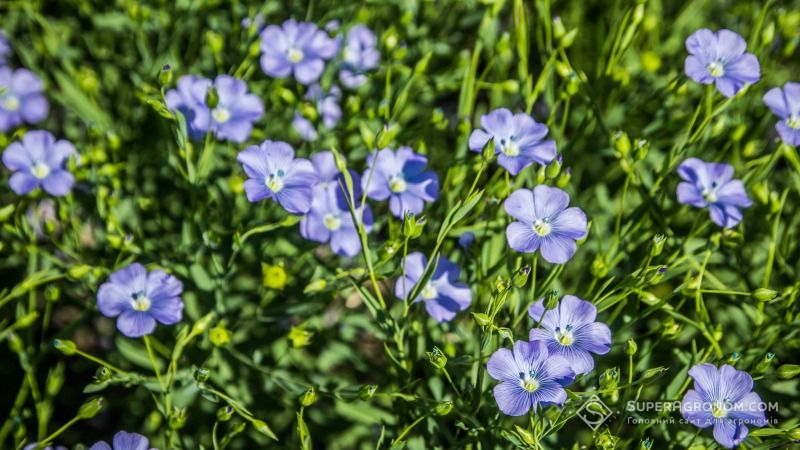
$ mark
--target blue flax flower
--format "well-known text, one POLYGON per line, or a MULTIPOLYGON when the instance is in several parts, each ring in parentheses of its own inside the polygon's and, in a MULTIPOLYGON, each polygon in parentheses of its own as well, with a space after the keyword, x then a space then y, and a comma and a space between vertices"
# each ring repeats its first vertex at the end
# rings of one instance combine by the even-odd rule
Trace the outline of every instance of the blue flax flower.
MULTIPOLYGON (((320 85, 316 84, 309 87, 305 97, 309 101, 313 102, 317 113, 322 119, 323 126, 327 129, 333 129, 343 114, 339 105, 339 100, 341 96, 341 91, 337 86, 333 86, 328 92, 324 92, 320 85)), ((314 123, 299 113, 295 113, 292 125, 304 140, 309 141, 314 141, 319 137, 314 123)))
MULTIPOLYGON (((434 272, 427 284, 420 290, 418 295, 412 302, 424 302, 427 311, 432 318, 440 323, 452 320, 458 312, 466 310, 471 303, 472 297, 470 288, 464 283, 459 281, 460 268, 444 256, 439 256, 438 263, 434 272)), ((395 285, 395 294, 398 298, 408 301, 408 297, 423 274, 428 259, 420 252, 413 252, 405 257, 405 277, 400 276, 395 285)))
POLYGON ((747 44, 740 35, 732 31, 725 29, 714 32, 708 29, 700 29, 687 38, 685 44, 686 48, 689 53, 685 60, 684 69, 687 76, 702 84, 715 84, 718 91, 726 97, 734 97, 745 85, 754 83, 760 79, 760 69, 758 61, 754 54, 745 52, 747 44))
POLYGON ((782 89, 777 87, 772 89, 765 94, 764 99, 765 104, 778 116, 783 119, 776 124, 776 128, 783 142, 792 146, 800 146, 800 83, 791 82, 787 82, 782 89))
POLYGON ((547 126, 536 122, 532 117, 524 113, 513 114, 509 109, 501 108, 480 117, 482 129, 477 129, 472 132, 469 139, 469 148, 475 152, 480 152, 490 139, 494 139, 495 152, 499 164, 503 167, 512 175, 516 175, 522 170, 533 163, 548 165, 556 157, 556 145, 554 140, 543 140, 548 132, 547 126))
POLYGON ((149 441, 146 437, 136 433, 130 433, 123 431, 119 431, 113 438, 112 446, 103 441, 95 443, 89 450, 149 450, 149 441))
POLYGON ((64 167, 69 156, 75 153, 73 145, 64 139, 56 141, 53 135, 47 131, 35 130, 25 133, 21 141, 10 144, 3 153, 2 160, 5 166, 14 173, 8 181, 13 191, 20 195, 26 194, 40 187, 53 196, 64 196, 71 190, 74 183, 74 176, 64 167))
MULTIPOLYGON (((300 224, 300 230, 303 237, 309 240, 325 243, 330 242, 332 251, 340 256, 353 257, 361 251, 361 245, 356 226, 349 209, 347 199, 339 183, 342 177, 335 164, 334 157, 331 152, 326 151, 315 154, 312 158, 312 163, 320 178, 320 183, 312 188, 313 199, 310 210, 303 218, 300 224)), ((361 195, 358 175, 351 171, 353 180, 356 212, 359 213, 361 195)), ((373 221, 371 210, 368 205, 364 205, 362 219, 366 232, 370 231, 373 221)))
POLYGON ((532 410, 537 413, 538 406, 563 405, 567 398, 564 388, 574 381, 575 374, 566 359, 558 355, 551 355, 543 342, 537 341, 532 342, 518 341, 514 343, 513 350, 502 348, 493 353, 487 364, 489 376, 501 382, 494 387, 494 396, 500 410, 506 415, 515 416, 525 415, 532 410))
POLYGON ((696 158, 689 158, 679 165, 677 170, 679 175, 684 181, 677 186, 677 197, 679 202, 699 208, 709 208, 712 221, 721 227, 730 228, 738 224, 742 218, 742 213, 739 208, 749 207, 752 203, 748 197, 742 182, 737 179, 732 179, 734 171, 732 165, 721 163, 708 163, 696 158))
POLYGON ((276 200, 282 207, 292 214, 305 214, 310 210, 312 201, 312 186, 318 182, 319 177, 309 160, 301 158, 295 158, 293 148, 285 142, 266 140, 259 146, 250 146, 238 154, 237 159, 242 165, 249 178, 244 184, 247 197, 250 202, 255 202, 268 198, 276 200))
POLYGON ((198 129, 193 125, 195 117, 195 110, 199 110, 208 109, 205 105, 205 98, 209 87, 212 83, 211 80, 193 75, 186 75, 179 78, 176 84, 176 89, 172 89, 166 92, 165 98, 168 108, 174 112, 179 112, 184 116, 186 123, 189 136, 193 139, 197 140, 205 134, 202 130, 198 129))
POLYGON ((219 140, 229 140, 237 143, 241 143, 248 139, 252 131, 253 125, 263 114, 264 110, 262 102, 256 95, 248 93, 246 84, 243 80, 227 75, 218 75, 213 83, 209 80, 192 76, 182 77, 178 82, 176 90, 169 91, 166 95, 167 106, 174 111, 180 111, 186 118, 190 136, 195 139, 208 132, 212 132, 219 140), (210 108, 206 102, 207 91, 212 85, 217 91, 218 102, 214 108, 210 108))
MULTIPOLYGON (((62 446, 48 446, 41 449, 42 450, 70 450, 66 447, 62 446)), ((23 450, 34 450, 37 448, 38 442, 33 442, 35 443, 27 444, 24 448, 23 446, 23 450)))
POLYGON ((325 61, 335 56, 339 46, 338 42, 330 38, 326 32, 321 30, 313 23, 298 22, 293 19, 288 19, 282 26, 272 25, 266 27, 261 34, 261 67, 267 75, 278 78, 284 78, 293 73, 298 82, 307 85, 313 83, 319 79, 325 67, 325 61))
POLYGON ((24 69, 13 70, 8 67, 0 67, 0 132, 6 132, 24 123, 35 124, 45 119, 49 111, 49 104, 43 93, 43 86, 41 80, 31 71, 24 69))
POLYGON ((517 220, 507 226, 506 234, 509 245, 515 251, 529 253, 539 250, 543 258, 551 263, 562 264, 571 259, 577 248, 576 241, 585 238, 587 231, 587 219, 585 213, 577 207, 567 207, 569 203, 569 196, 564 190, 539 184, 534 190, 522 189, 515 191, 506 199, 504 206, 507 213, 517 220))
POLYGON ((364 84, 367 80, 366 72, 376 69, 380 61, 380 53, 376 46, 377 40, 373 32, 366 26, 360 24, 351 28, 347 34, 343 51, 343 65, 340 75, 340 79, 343 85, 351 89, 356 88, 364 84))
POLYGON ((530 341, 541 341, 545 343, 550 354, 563 356, 576 374, 589 373, 594 367, 594 362, 590 353, 601 355, 608 353, 611 347, 611 333, 609 327, 603 323, 595 321, 597 314, 597 309, 592 303, 571 295, 565 295, 554 309, 545 311, 543 299, 536 302, 528 309, 529 315, 541 326, 530 331, 530 341))
POLYGON ((176 324, 182 319, 183 303, 181 296, 184 287, 177 278, 159 269, 148 272, 144 266, 138 263, 134 263, 111 274, 108 281, 100 286, 97 295, 97 302, 100 312, 107 317, 117 317, 117 327, 123 335, 134 338, 151 334, 155 330, 156 322, 166 325, 176 324))
POLYGON ((417 215, 423 211, 425 203, 435 201, 438 196, 439 178, 434 171, 425 171, 428 162, 425 156, 415 153, 408 147, 404 146, 395 151, 388 149, 383 149, 375 155, 371 154, 368 158, 368 167, 362 178, 362 186, 369 198, 380 201, 389 199, 391 213, 398 218, 403 218, 407 211, 417 215))
POLYGON ((727 364, 718 369, 712 364, 706 363, 693 366, 688 373, 694 380, 694 389, 689 390, 683 398, 681 407, 682 415, 687 421, 700 428, 706 428, 713 425, 713 434, 716 441, 725 448, 732 448, 743 442, 749 433, 748 425, 759 427, 767 426, 767 420, 764 411, 764 406, 759 395, 753 391, 753 378, 746 372, 738 370, 727 364))

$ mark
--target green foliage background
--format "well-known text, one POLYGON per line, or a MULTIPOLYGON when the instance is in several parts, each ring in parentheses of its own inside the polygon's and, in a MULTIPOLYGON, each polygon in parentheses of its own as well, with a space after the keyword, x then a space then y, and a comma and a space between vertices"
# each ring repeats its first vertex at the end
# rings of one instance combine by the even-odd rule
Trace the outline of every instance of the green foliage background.
MULTIPOLYGON (((27 67, 44 79, 52 113, 40 127, 74 143, 81 157, 72 167, 79 184, 71 195, 54 201, 53 217, 42 217, 43 195, 15 196, 4 180, 0 189, 0 337, 0 375, 6 387, 0 395, 0 448, 10 448, 47 437, 74 416, 91 394, 106 398, 102 413, 69 427, 55 442, 90 444, 121 429, 144 433, 157 448, 216 448, 211 435, 232 436, 227 448, 481 448, 633 448, 650 439, 656 448, 714 447, 710 431, 676 424, 628 425, 623 401, 680 399, 688 384, 686 372, 693 363, 733 361, 756 377, 756 390, 765 401, 780 403, 773 427, 752 433, 747 448, 786 448, 800 412, 797 382, 775 368, 798 360, 798 306, 800 171, 797 149, 780 145, 772 128, 776 120, 761 100, 768 88, 799 79, 800 1, 415 1, 0 1, 0 24, 13 43, 16 65, 27 67), (363 258, 342 259, 300 236, 296 222, 274 203, 249 204, 242 192, 243 173, 234 156, 245 146, 212 142, 210 158, 200 164, 201 145, 182 138, 180 123, 163 106, 159 74, 166 63, 178 75, 230 73, 245 79, 267 108, 249 141, 286 140, 303 156, 335 147, 357 171, 378 142, 426 152, 442 183, 440 201, 426 208, 424 233, 408 242, 408 251, 438 249, 463 267, 462 277, 473 289, 473 306, 450 324, 436 325, 417 304, 405 318, 402 303, 391 294, 403 251, 402 224, 373 202, 378 225, 370 237, 371 262, 388 307, 372 314, 364 303, 377 300, 363 258), (578 379, 563 413, 548 410, 536 445, 527 419, 504 418, 494 404, 484 362, 493 351, 528 336, 527 305, 554 289, 594 301, 613 334, 612 353, 595 359, 597 370, 578 379), (365 24, 378 34, 383 61, 366 86, 343 97, 344 120, 315 143, 303 143, 289 125, 295 110, 303 107, 304 88, 292 80, 268 79, 258 65, 258 36, 239 22, 260 12, 268 25, 294 17, 318 23, 365 24), (122 337, 95 307, 96 288, 114 270, 134 261, 165 268, 185 282, 185 325, 160 328, 154 338, 155 352, 164 369, 175 345, 201 317, 209 320, 179 358, 174 390, 168 394, 176 407, 185 408, 182 429, 168 431, 177 413, 157 410, 160 391, 142 343, 122 337), (568 166, 572 172, 566 189, 591 220, 590 236, 563 268, 514 253, 505 245, 503 200, 512 189, 556 182, 568 166), (466 196, 482 165, 481 156, 467 151, 467 137, 480 116, 499 106, 530 113, 548 126, 565 160, 561 175, 528 169, 512 180, 493 163, 481 173, 474 196, 466 196), (729 102, 683 75, 684 39, 700 27, 731 29, 743 35, 761 63, 762 80, 729 102), (741 225, 730 231, 716 229, 705 212, 675 203, 676 165, 687 156, 732 163, 754 202, 741 225), (571 414, 596 387, 606 403, 621 411, 596 434, 571 414), (80 350, 123 369, 107 383, 92 382, 98 363, 54 350, 53 339, 73 340, 80 350), (216 410, 227 403, 220 391, 270 426, 277 443, 237 414, 231 421, 216 423, 216 410), (437 346, 448 356, 447 371, 459 394, 425 354, 437 346), (520 266, 535 264, 535 274, 522 289, 507 285, 520 266), (477 242, 466 252, 456 245, 459 234, 474 231, 477 242), (317 402, 301 409, 300 396, 313 386, 317 402), (662 254, 651 253, 655 234, 667 236, 662 254), (192 374, 199 366, 209 369, 209 381, 198 384, 192 374), (440 416, 434 408, 446 401, 455 402, 451 413, 440 416), (624 348, 629 337, 639 344, 630 362, 624 348), (485 313, 493 320, 484 327, 469 313, 485 313), (223 328, 232 332, 230 343, 218 345, 223 328), (613 368, 620 381, 599 380, 613 368), (187 158, 197 173, 187 174, 187 158)), ((336 83, 335 67, 328 67, 322 85, 336 83)), ((0 136, 2 149, 24 131, 0 136)))

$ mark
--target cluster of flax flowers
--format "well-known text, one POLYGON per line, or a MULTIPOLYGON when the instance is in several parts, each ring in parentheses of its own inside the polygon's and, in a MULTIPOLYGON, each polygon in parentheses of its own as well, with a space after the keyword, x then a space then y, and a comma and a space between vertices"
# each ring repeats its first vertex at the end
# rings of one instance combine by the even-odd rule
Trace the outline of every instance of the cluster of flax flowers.
MULTIPOLYGON (((334 254, 351 259, 362 250, 361 233, 371 233, 374 223, 373 207, 386 209, 397 219, 420 214, 439 197, 439 177, 429 166, 428 156, 407 146, 378 149, 368 157, 363 173, 344 168, 353 185, 352 191, 343 190, 344 178, 331 152, 319 152, 303 159, 287 141, 267 140, 239 151, 237 159, 247 177, 243 191, 250 202, 272 201, 291 214, 301 216, 299 232, 306 240, 328 245, 334 254)), ((539 299, 528 310, 533 324, 527 339, 496 351, 487 362, 488 373, 499 382, 493 389, 499 410, 515 417, 539 410, 546 405, 563 405, 567 399, 565 387, 594 369, 594 356, 609 353, 612 344, 610 327, 597 320, 598 309, 590 302, 568 294, 552 306, 539 299)), ((360 24, 335 37, 314 24, 289 20, 280 25, 270 25, 261 31, 260 66, 266 77, 295 79, 305 91, 304 98, 314 105, 308 117, 296 111, 292 126, 303 140, 312 141, 336 126, 343 114, 339 101, 344 89, 358 89, 381 62, 374 32, 360 24), (323 90, 319 82, 331 61, 340 84, 323 90)), ((242 80, 225 74, 210 78, 185 74, 165 96, 166 104, 194 141, 209 136, 236 144, 246 143, 264 112, 263 100, 242 80)), ((571 260, 588 231, 585 211, 571 204, 567 191, 543 184, 513 191, 502 205, 512 220, 505 231, 509 248, 520 253, 535 253, 551 264, 564 264, 571 260)), ((118 330, 127 337, 138 338, 154 333, 156 326, 180 323, 183 312, 183 283, 167 271, 134 263, 113 272, 97 291, 97 307, 104 316, 116 318, 118 330)), ((748 435, 748 425, 763 426, 764 414, 753 412, 752 405, 760 402, 749 375, 730 367, 699 364, 690 371, 696 385, 685 396, 683 415, 699 428, 713 426, 715 439, 726 448, 740 444, 748 435), (694 404, 711 405, 710 409, 693 409, 694 404)), ((494 153, 497 163, 513 177, 533 165, 546 166, 558 158, 555 140, 546 139, 549 128, 529 115, 499 108, 481 117, 467 144, 472 151, 494 153)), ((685 74, 696 82, 714 86, 724 97, 733 97, 760 79, 760 65, 740 35, 728 30, 713 32, 702 28, 686 40, 685 74)), ((72 145, 43 130, 32 130, 4 149, 2 161, 12 174, 8 181, 12 190, 21 196, 41 188, 52 196, 68 196, 76 180, 67 168, 68 158, 77 153, 72 145)), ((677 201, 709 211, 711 221, 728 229, 743 221, 743 209, 751 205, 743 182, 735 178, 732 165, 691 157, 678 166, 677 201)), ((471 288, 461 280, 461 268, 445 256, 437 256, 435 273, 418 287, 430 262, 421 252, 411 252, 402 263, 403 274, 394 284, 398 299, 421 304, 436 323, 450 321, 472 304, 471 288)), ((0 69, 0 133, 44 120, 49 110, 40 80, 28 70, 8 68, 3 60, 0 69)), ((780 119, 775 128, 786 145, 800 144, 800 84, 790 82, 766 92, 764 102, 780 119)), ((114 450, 147 449, 145 436, 121 432, 113 439, 114 450)), ((92 449, 112 448, 102 441, 92 449)))

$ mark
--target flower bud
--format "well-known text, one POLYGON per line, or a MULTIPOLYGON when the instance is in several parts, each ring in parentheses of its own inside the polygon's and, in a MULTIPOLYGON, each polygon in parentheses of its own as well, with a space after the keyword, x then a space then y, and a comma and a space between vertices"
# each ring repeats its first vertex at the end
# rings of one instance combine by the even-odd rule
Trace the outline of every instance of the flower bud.
POLYGON ((307 407, 313 405, 317 400, 317 394, 314 386, 310 387, 301 395, 300 400, 302 406, 307 407))
POLYGON ((194 335, 200 335, 204 333, 207 329, 214 317, 214 313, 208 313, 193 324, 191 333, 194 335))
POLYGON ((378 149, 383 149, 389 146, 391 142, 392 136, 391 136, 389 124, 385 124, 378 133, 376 137, 376 143, 378 149))
POLYGON ((215 87, 212 86, 208 88, 205 99, 206 104, 210 109, 214 109, 219 103, 219 98, 218 93, 215 87))
POLYGON ((186 411, 184 408, 180 408, 174 407, 169 417, 168 424, 169 428, 173 430, 178 430, 183 428, 186 422, 186 411))
POLYGON ((617 387, 618 385, 620 374, 618 369, 615 367, 610 369, 606 369, 601 375, 599 381, 599 385, 601 390, 612 389, 617 387))
POLYGON ((554 289, 549 292, 544 302, 544 306, 545 310, 550 310, 555 309, 558 305, 559 300, 560 296, 558 291, 554 289))
POLYGON ((726 361, 728 365, 734 366, 741 358, 741 353, 734 351, 729 356, 726 361))
POLYGON ((631 143, 629 138, 627 134, 623 131, 617 131, 612 137, 612 142, 620 157, 625 158, 629 154, 631 147, 631 143))
POLYGON ((229 405, 218 408, 216 415, 218 422, 225 422, 231 419, 235 411, 233 407, 229 405))
POLYGON ((791 430, 788 434, 789 438, 796 442, 797 443, 800 439, 800 427, 791 430))
POLYGON ((96 416, 100 411, 104 405, 104 397, 96 397, 91 399, 82 405, 78 410, 77 417, 81 419, 90 419, 96 416))
POLYGON ((54 397, 59 393, 65 381, 64 376, 64 364, 58 364, 49 372, 47 377, 46 382, 45 388, 48 395, 54 397))
POLYGON ((449 414, 453 409, 454 405, 452 401, 442 401, 437 404, 434 409, 436 415, 441 416, 445 416, 449 414))
POLYGON ((637 344, 633 338, 629 338, 626 344, 626 353, 628 356, 632 356, 636 354, 638 349, 638 345, 637 344))
POLYGON ((546 168, 545 174, 548 179, 552 179, 556 178, 559 174, 562 166, 563 157, 560 153, 556 157, 546 168))
POLYGON ((662 234, 657 234, 653 237, 650 251, 650 255, 655 257, 660 255, 662 253, 665 241, 666 241, 666 236, 662 234))
POLYGON ((788 380, 794 378, 800 374, 800 365, 792 364, 784 364, 779 366, 777 370, 777 374, 779 379, 788 380))
POLYGON ((484 313, 477 313, 473 312, 472 314, 475 320, 478 324, 478 325, 483 327, 487 326, 491 324, 491 321, 488 315, 484 313))
POLYGON ((209 338, 212 344, 217 347, 223 347, 229 343, 231 338, 231 332, 225 326, 223 322, 220 322, 217 326, 211 329, 209 333, 209 338))
POLYGON ((361 387, 359 391, 358 396, 360 399, 365 401, 371 399, 377 390, 378 386, 376 385, 369 384, 361 387))
POLYGON ((650 450, 653 446, 654 441, 649 438, 644 438, 640 443, 640 450, 650 450))
POLYGON ((560 40, 566 33, 566 29, 560 16, 553 17, 553 36, 556 40, 560 40))
POLYGON ((163 86, 167 86, 171 84, 173 76, 173 72, 170 65, 164 65, 159 73, 159 83, 163 86))
POLYGON ((636 139, 634 143, 635 156, 637 160, 644 160, 649 152, 650 144, 648 140, 642 139, 636 139))
POLYGON ((571 168, 566 168, 565 170, 561 171, 561 172, 557 181, 556 180, 556 185, 560 188, 565 188, 569 183, 571 179, 571 168))
POLYGON ((92 268, 91 266, 84 264, 80 264, 69 268, 67 272, 68 277, 75 280, 79 280, 81 279, 91 272, 92 268))
POLYGON ((654 270, 649 272, 647 278, 647 282, 652 285, 657 284, 661 282, 667 270, 667 266, 659 266, 654 270))
POLYGON ((657 368, 653 368, 646 370, 642 376, 642 379, 647 380, 653 379, 659 377, 663 374, 669 369, 665 367, 655 367, 657 368))
POLYGON ((194 372, 194 378, 197 383, 202 383, 206 382, 209 378, 210 374, 210 371, 206 368, 202 367, 197 369, 194 372))
POLYGON ((277 437, 268 425, 263 421, 255 419, 251 422, 255 429, 261 433, 277 441, 277 437))
POLYGON ((491 163, 495 158, 495 146, 494 139, 492 138, 487 141, 487 142, 482 149, 481 153, 483 160, 487 163, 491 163))
POLYGON ((679 336, 682 327, 679 323, 675 322, 672 317, 668 317, 662 324, 662 336, 669 338, 674 338, 679 336))
POLYGON ((777 291, 765 288, 758 288, 752 292, 752 296, 757 300, 766 302, 772 300, 777 297, 777 291))
POLYGON ((431 352, 426 352, 428 356, 430 363, 437 368, 442 369, 446 366, 447 362, 447 358, 445 354, 441 350, 434 346, 431 352))
POLYGON ((77 347, 75 343, 71 340, 67 340, 55 339, 53 342, 54 347, 63 354, 68 356, 76 353, 77 347))
POLYGON ((512 279, 512 284, 517 288, 523 288, 526 284, 528 280, 529 276, 531 272, 531 267, 526 265, 519 269, 514 275, 512 279))
POLYGON ((601 255, 597 255, 592 264, 590 270, 592 274, 595 278, 601 278, 605 277, 608 273, 609 269, 606 263, 601 255))
POLYGON ((110 379, 112 375, 111 371, 106 367, 105 366, 101 366, 96 370, 94 379, 95 378, 96 382, 101 383, 106 381, 110 379))

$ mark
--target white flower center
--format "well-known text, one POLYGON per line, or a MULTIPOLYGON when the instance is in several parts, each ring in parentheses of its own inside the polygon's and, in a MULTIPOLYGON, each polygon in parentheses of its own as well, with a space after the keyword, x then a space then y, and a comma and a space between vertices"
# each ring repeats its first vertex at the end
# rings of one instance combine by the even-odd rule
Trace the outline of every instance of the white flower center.
POLYGON ((729 414, 726 410, 725 403, 721 401, 715 401, 711 407, 711 411, 712 415, 716 418, 723 418, 729 414))
POLYGON ((230 111, 226 108, 218 106, 212 110, 211 114, 216 123, 223 124, 230 120, 231 116, 230 111))
POLYGON ((8 95, 4 100, 3 105, 6 110, 10 112, 13 112, 18 110, 20 106, 20 101, 18 97, 13 95, 8 95))
POLYGON ((268 176, 265 180, 265 185, 274 193, 278 192, 284 188, 284 183, 282 179, 284 174, 283 170, 278 170, 276 174, 272 174, 268 176))
POLYGON ((151 306, 151 300, 142 294, 134 295, 133 300, 131 304, 134 310, 142 312, 145 312, 149 310, 151 306))
POLYGON ((552 229, 549 218, 542 219, 536 219, 532 224, 532 228, 535 233, 541 237, 545 237, 551 233, 552 229))
POLYGON ((796 114, 792 114, 786 121, 787 126, 791 128, 796 130, 800 129, 800 115, 796 114))
POLYGON ((520 372, 519 374, 521 387, 527 391, 527 392, 532 393, 539 389, 540 385, 539 381, 536 379, 534 371, 531 371, 527 374, 520 372))
POLYGON ((558 342, 563 346, 569 346, 573 344, 575 340, 573 333, 573 329, 571 325, 568 325, 562 329, 560 327, 556 327, 555 332, 555 337, 558 342))
POLYGON ((423 289, 421 293, 421 294, 423 298, 428 300, 436 298, 438 296, 438 292, 436 288, 430 283, 428 283, 423 289))
POLYGON ((396 176, 389 179, 389 187, 392 192, 397 193, 401 193, 407 191, 407 184, 405 180, 398 176, 396 176))
POLYGON ((326 228, 332 231, 338 230, 342 226, 342 221, 338 214, 331 213, 323 216, 323 222, 326 228))
POLYGON ((44 179, 50 174, 51 170, 48 165, 41 161, 38 161, 32 166, 31 171, 34 176, 39 179, 44 179))
POLYGON ((718 199, 716 190, 718 186, 716 181, 711 183, 710 187, 704 188, 702 195, 706 201, 706 202, 711 203, 717 202, 718 199))
POLYGON ((708 63, 706 68, 711 76, 717 78, 725 76, 725 71, 724 64, 720 61, 714 61, 709 63, 708 63))
POLYGON ((296 48, 293 47, 288 50, 287 54, 287 58, 290 62, 294 64, 298 63, 304 59, 304 53, 300 50, 296 48))
POLYGON ((500 142, 501 146, 501 150, 506 156, 513 157, 519 156, 520 152, 520 148, 514 136, 512 136, 507 140, 502 138, 500 142))

